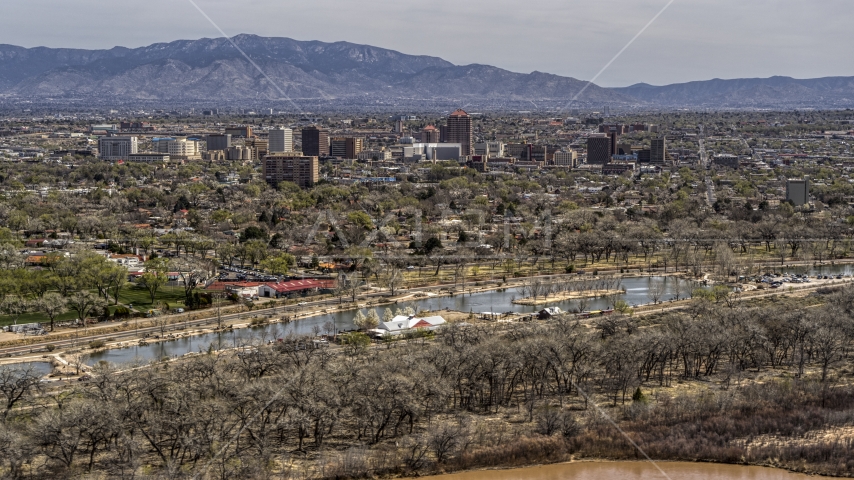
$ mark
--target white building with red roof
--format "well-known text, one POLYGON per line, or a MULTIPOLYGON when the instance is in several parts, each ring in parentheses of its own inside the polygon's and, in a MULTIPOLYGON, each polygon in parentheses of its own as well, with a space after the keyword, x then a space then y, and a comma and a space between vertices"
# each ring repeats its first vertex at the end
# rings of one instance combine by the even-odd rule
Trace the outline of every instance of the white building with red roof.
POLYGON ((400 335, 415 330, 436 330, 446 323, 445 319, 440 316, 425 317, 407 316, 398 316, 389 321, 380 323, 377 329, 371 330, 368 333, 375 337, 382 337, 386 335, 400 335))

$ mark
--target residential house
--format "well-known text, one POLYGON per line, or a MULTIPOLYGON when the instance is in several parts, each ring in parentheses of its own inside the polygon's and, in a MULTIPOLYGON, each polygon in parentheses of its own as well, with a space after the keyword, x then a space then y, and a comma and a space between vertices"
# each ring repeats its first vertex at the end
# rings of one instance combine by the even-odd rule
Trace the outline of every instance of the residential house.
POLYGON ((425 317, 407 316, 398 316, 387 322, 381 322, 377 329, 371 330, 367 333, 376 338, 381 338, 387 335, 395 336, 416 330, 436 330, 446 323, 445 319, 440 316, 425 317))

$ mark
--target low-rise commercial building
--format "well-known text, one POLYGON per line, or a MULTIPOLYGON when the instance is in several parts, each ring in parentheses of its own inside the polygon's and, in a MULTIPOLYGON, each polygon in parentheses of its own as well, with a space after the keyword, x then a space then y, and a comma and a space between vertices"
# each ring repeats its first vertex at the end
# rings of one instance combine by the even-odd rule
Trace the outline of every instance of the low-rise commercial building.
POLYGON ((578 163, 578 153, 572 149, 568 151, 561 151, 555 152, 554 157, 554 165, 559 166, 573 168, 577 167, 578 163))
POLYGON ((148 163, 169 163, 170 159, 170 155, 162 153, 140 153, 129 155, 127 159, 129 162, 148 163))
POLYGON ((422 161, 424 160, 431 161, 454 160, 459 161, 462 157, 462 145, 459 143, 446 143, 430 144, 416 143, 411 146, 403 146, 403 159, 411 161, 422 161))
POLYGON ((729 154, 720 154, 713 157, 713 163, 716 165, 734 169, 739 169, 740 165, 739 157, 735 155, 729 154))
POLYGON ((168 154, 173 158, 177 158, 191 160, 196 160, 201 159, 201 154, 205 149, 201 141, 194 139, 190 139, 186 137, 178 137, 174 138, 157 138, 153 139, 153 150, 158 153, 163 153, 168 154))

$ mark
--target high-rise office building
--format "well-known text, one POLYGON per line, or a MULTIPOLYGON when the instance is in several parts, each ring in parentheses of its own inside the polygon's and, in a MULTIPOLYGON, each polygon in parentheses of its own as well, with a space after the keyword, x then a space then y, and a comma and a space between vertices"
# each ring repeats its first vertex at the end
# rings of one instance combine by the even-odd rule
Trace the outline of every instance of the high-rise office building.
POLYGON ((302 151, 304 155, 317 157, 326 156, 330 154, 329 145, 329 130, 321 129, 315 126, 311 126, 302 129, 302 151))
POLYGON ((104 137, 99 140, 99 158, 110 161, 127 160, 131 154, 138 154, 138 141, 137 137, 132 136, 128 137, 104 137))
POLYGON ((788 179, 786 187, 786 200, 791 202, 795 206, 801 206, 809 204, 810 180, 809 176, 806 176, 802 179, 788 179))
POLYGON ((264 171, 265 179, 271 186, 276 186, 285 181, 294 183, 303 188, 309 188, 315 185, 319 179, 319 164, 318 157, 314 156, 305 156, 297 154, 273 154, 265 157, 264 162, 264 171))
POLYGON ((611 139, 607 136, 603 134, 598 135, 591 135, 587 141, 587 164, 599 164, 603 165, 609 163, 611 159, 611 139))
POLYGON ((441 142, 440 133, 438 129, 432 125, 427 125, 422 131, 420 135, 421 137, 421 143, 437 143, 441 142))
POLYGON ((448 126, 446 125, 440 125, 439 128, 439 138, 440 138, 439 142, 442 143, 447 143, 448 141, 448 126))
POLYGON ((462 148, 460 153, 464 156, 471 156, 473 152, 473 136, 472 119, 464 110, 460 109, 450 115, 447 122, 447 137, 445 141, 448 143, 460 143, 462 148))
POLYGON ((345 159, 349 157, 346 156, 346 138, 334 138, 330 140, 330 155, 333 157, 345 159))
POLYGON ((207 135, 207 150, 211 151, 214 150, 226 150, 231 146, 232 136, 229 134, 216 134, 212 135, 207 135))
POLYGON ((652 140, 651 143, 650 163, 655 164, 661 165, 665 164, 667 156, 666 147, 666 136, 663 136, 652 140))
POLYGON ((277 128, 269 131, 269 136, 268 140, 269 144, 269 153, 293 152, 293 131, 289 128, 277 128))
POLYGON ((359 154, 363 149, 363 139, 350 137, 343 138, 333 138, 330 145, 330 154, 334 157, 346 159, 357 159, 359 154))

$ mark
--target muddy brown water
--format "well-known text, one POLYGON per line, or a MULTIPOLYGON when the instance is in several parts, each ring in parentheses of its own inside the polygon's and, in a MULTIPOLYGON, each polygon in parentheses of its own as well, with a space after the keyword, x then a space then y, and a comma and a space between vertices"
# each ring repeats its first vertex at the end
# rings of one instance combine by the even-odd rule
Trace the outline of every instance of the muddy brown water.
POLYGON ((420 479, 439 480, 658 480, 703 480, 707 479, 726 480, 801 480, 825 478, 792 473, 782 470, 770 468, 719 464, 662 462, 658 464, 665 476, 651 462, 579 462, 505 470, 486 470, 427 477, 420 479))

